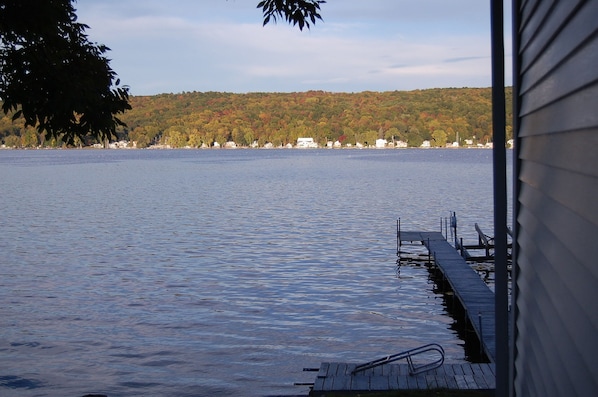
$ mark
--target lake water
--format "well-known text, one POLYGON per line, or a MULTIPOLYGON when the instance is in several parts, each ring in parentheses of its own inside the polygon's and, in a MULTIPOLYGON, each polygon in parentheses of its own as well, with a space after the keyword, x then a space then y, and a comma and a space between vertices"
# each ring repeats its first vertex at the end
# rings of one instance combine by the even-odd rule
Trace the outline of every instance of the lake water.
POLYGON ((413 150, 202 150, 160 151, 144 150, 76 150, 0 151, 0 396, 80 396, 93 392, 111 396, 257 396, 306 394, 309 388, 292 383, 314 381, 315 372, 302 372, 303 367, 318 367, 322 361, 363 362, 432 342, 443 345, 448 362, 466 361, 464 349, 424 267, 404 266, 396 273, 396 221, 400 216, 403 229, 439 230, 439 219, 457 211, 461 237, 475 241, 474 221, 490 231, 492 227, 492 153, 488 150, 413 150))

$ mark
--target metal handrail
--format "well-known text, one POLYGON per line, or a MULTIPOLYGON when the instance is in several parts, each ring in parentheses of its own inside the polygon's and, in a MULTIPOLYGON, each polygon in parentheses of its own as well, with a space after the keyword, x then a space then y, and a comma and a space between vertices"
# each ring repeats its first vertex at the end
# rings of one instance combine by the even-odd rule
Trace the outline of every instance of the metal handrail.
POLYGON ((440 367, 443 363, 445 354, 443 349, 440 345, 433 343, 399 353, 391 355, 356 366, 352 373, 352 374, 399 360, 406 359, 408 363, 410 375, 414 375, 440 367), (418 365, 414 365, 412 357, 430 351, 437 351, 441 356, 436 360, 429 363, 418 365))

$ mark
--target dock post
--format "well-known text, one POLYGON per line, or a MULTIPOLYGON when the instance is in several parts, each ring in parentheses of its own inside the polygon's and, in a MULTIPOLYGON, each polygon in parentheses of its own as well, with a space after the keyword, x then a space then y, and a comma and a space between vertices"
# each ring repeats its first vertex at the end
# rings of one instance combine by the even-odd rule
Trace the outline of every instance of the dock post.
POLYGON ((483 337, 482 318, 482 313, 480 312, 478 312, 478 317, 480 333, 479 341, 480 343, 480 357, 483 357, 483 337))
POLYGON ((456 212, 453 212, 451 216, 451 228, 454 232, 454 241, 456 245, 458 241, 457 234, 457 221, 456 212))
POLYGON ((428 243, 427 245, 428 249, 428 265, 432 264, 431 263, 431 255, 430 244, 430 240, 429 238, 427 239, 428 243))
POLYGON ((401 257, 400 256, 400 250, 402 243, 401 244, 400 233, 400 218, 398 218, 397 221, 397 256, 401 257))

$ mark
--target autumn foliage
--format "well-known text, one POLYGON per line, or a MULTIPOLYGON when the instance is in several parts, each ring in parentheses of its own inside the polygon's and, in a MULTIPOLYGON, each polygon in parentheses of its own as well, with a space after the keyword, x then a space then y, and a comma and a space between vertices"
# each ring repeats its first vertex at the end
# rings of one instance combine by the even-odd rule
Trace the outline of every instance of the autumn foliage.
MULTIPOLYGON (((466 140, 484 144, 491 141, 491 88, 448 88, 410 91, 339 93, 316 91, 293 93, 251 93, 243 94, 212 92, 194 92, 130 97, 131 109, 121 117, 128 127, 118 130, 118 138, 136 142, 139 148, 161 143, 173 147, 198 147, 233 141, 239 146, 249 146, 256 141, 260 147, 269 142, 276 146, 295 144, 298 137, 311 137, 322 146, 329 141, 338 141, 344 145, 357 143, 372 144, 379 138, 407 142, 409 146, 418 147, 425 140, 431 141, 433 146, 443 146, 458 139, 462 144, 466 140)), ((34 130, 20 128, 7 117, 0 120, 0 140, 7 144, 14 142, 16 146, 27 146, 41 143, 34 130)), ((506 91, 509 112, 511 107, 511 88, 506 91)), ((512 127, 508 123, 507 134, 510 139, 512 127)))

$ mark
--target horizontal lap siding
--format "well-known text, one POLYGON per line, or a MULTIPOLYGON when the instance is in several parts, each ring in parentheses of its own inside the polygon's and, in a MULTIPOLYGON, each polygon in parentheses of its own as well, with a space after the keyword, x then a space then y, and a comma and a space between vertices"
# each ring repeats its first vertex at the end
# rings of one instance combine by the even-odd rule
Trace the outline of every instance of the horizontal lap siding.
POLYGON ((598 313, 596 307, 598 294, 598 0, 544 1, 519 2, 518 50, 517 123, 518 186, 517 191, 517 244, 515 300, 516 325, 514 390, 517 396, 566 395, 593 395, 598 389, 598 313))

